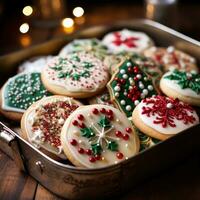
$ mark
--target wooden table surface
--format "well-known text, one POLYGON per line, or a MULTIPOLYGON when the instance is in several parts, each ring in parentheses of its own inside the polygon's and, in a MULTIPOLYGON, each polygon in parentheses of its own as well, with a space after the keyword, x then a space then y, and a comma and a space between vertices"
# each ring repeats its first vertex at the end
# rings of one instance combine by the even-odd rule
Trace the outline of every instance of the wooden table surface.
MULTIPOLYGON (((147 199, 151 200, 162 199, 162 200, 185 199, 200 200, 200 164, 198 156, 195 156, 187 160, 186 160, 179 165, 168 170, 161 175, 153 178, 131 190, 130 193, 124 195, 120 199, 126 200, 131 199, 142 200, 147 199)), ((14 162, 6 155, 0 151, 0 200, 27 199, 38 199, 36 200, 45 199, 45 200, 52 199, 60 199, 46 189, 29 176, 19 171, 14 162)), ((119 9, 119 5, 112 4, 114 5, 101 6, 88 9, 86 15, 86 25, 94 25, 98 24, 111 23, 116 20, 125 19, 141 18, 144 17, 143 8, 139 5, 125 5, 121 4, 119 9), (111 10, 117 10, 117 12, 111 12, 111 10)), ((200 28, 198 19, 200 19, 200 5, 189 5, 180 6, 178 12, 179 27, 177 29, 197 39, 200 39, 200 28)), ((4 28, 4 32, 1 33, 2 39, 0 43, 1 45, 0 54, 3 54, 26 47, 20 46, 19 39, 20 35, 13 30, 15 29, 17 24, 15 19, 10 19, 9 23, 5 24, 4 28)), ((35 28, 30 33, 32 40, 31 45, 39 43, 61 34, 60 30, 44 30, 46 29, 39 30, 35 28)))

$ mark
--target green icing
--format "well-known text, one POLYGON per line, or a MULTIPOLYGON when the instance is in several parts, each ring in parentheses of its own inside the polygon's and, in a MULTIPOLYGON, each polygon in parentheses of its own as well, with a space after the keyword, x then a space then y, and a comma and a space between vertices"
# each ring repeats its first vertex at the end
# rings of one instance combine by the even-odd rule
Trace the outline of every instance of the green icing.
POLYGON ((17 75, 12 78, 7 81, 9 82, 5 85, 4 96, 4 105, 14 109, 18 109, 25 110, 36 101, 42 98, 42 97, 51 95, 45 88, 41 81, 40 74, 41 73, 29 73, 27 74, 23 74, 17 75))
POLYGON ((107 147, 109 150, 113 151, 117 151, 118 149, 118 144, 114 141, 109 141, 107 147))
POLYGON ((102 148, 100 144, 98 143, 94 143, 96 144, 91 144, 91 148, 94 155, 100 155, 102 151, 102 148))
POLYGON ((192 90, 198 94, 200 94, 200 74, 196 73, 185 72, 183 71, 178 71, 177 69, 175 70, 168 75, 164 76, 165 79, 174 80, 175 80, 178 85, 183 89, 184 89, 188 88, 192 90))
POLYGON ((113 79, 110 85, 111 88, 116 101, 121 110, 123 110, 127 117, 131 117, 133 111, 135 107, 143 98, 150 97, 156 94, 156 90, 154 89, 152 79, 138 67, 138 64, 137 64, 130 59, 128 59, 119 67, 119 71, 115 74, 115 79, 113 79), (136 86, 136 91, 132 93, 132 97, 135 97, 135 101, 133 98, 128 98, 128 94, 130 93, 134 86, 135 88, 136 86), (129 73, 128 68, 134 69, 133 68, 135 67, 139 68, 138 69, 138 73, 130 72, 129 73), (137 75, 141 75, 141 76, 138 80, 134 80, 134 77, 137 77, 137 75), (125 82, 123 83, 118 83, 120 82, 116 80, 116 78, 125 82), (119 88, 120 86, 120 91, 117 90, 117 86, 119 88))
POLYGON ((95 135, 94 131, 90 128, 86 127, 87 128, 82 128, 81 130, 81 134, 83 137, 90 138, 94 136, 95 136, 95 135))
POLYGON ((104 117, 101 117, 99 122, 98 123, 99 126, 103 128, 110 128, 111 126, 110 121, 105 117, 107 116, 102 116, 104 117))

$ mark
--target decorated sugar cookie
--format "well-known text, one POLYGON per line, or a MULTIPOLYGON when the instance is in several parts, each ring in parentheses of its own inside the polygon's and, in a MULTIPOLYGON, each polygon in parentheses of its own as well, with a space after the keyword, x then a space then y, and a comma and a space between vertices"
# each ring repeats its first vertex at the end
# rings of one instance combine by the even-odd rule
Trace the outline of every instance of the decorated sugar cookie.
POLYGON ((42 72, 42 80, 46 88, 50 91, 55 94, 59 94, 79 98, 84 98, 93 96, 97 94, 102 91, 105 87, 109 79, 109 75, 108 71, 101 60, 89 53, 83 52, 76 53, 71 53, 64 57, 56 57, 48 63, 45 67, 42 72))
POLYGON ((90 39, 77 39, 71 42, 62 48, 59 54, 59 56, 65 57, 67 54, 72 53, 84 51, 87 51, 92 53, 96 56, 101 59, 106 55, 107 51, 107 47, 102 44, 98 39, 94 38, 90 39))
POLYGON ((52 95, 45 89, 45 88, 41 81, 40 74, 41 73, 33 72, 31 73, 21 73, 11 78, 6 82, 1 90, 1 96, 0 100, 1 106, 0 110, 2 114, 3 114, 8 118, 19 121, 26 109, 36 101, 46 96, 52 95))
POLYGON ((155 61, 156 62, 164 66, 164 69, 165 71, 177 69, 185 71, 189 71, 193 70, 198 71, 195 58, 181 51, 174 48, 174 47, 171 46, 167 48, 157 47, 152 47, 144 51, 144 55, 147 57, 149 57, 155 61))
POLYGON ((195 72, 186 72, 175 70, 173 71, 167 72, 162 78, 160 82, 160 87, 163 93, 170 97, 178 98, 183 101, 189 104, 194 105, 200 106, 200 74, 199 74, 195 72))
POLYGON ((141 32, 132 31, 127 29, 122 29, 124 30, 112 32, 105 35, 102 41, 103 44, 109 49, 111 53, 130 52, 134 52, 139 53, 152 46, 153 46, 153 42, 145 33, 141 32))
POLYGON ((93 168, 104 167, 109 165, 116 164, 135 155, 139 149, 139 141, 135 132, 131 125, 131 123, 126 117, 126 116, 117 109, 110 106, 95 104, 97 105, 93 105, 81 107, 71 114, 64 124, 61 135, 61 140, 64 152, 68 158, 74 165, 89 168, 93 168))
POLYGON ((164 140, 178 133, 198 124, 199 122, 199 118, 197 114, 193 108, 177 99, 170 98, 162 96, 155 96, 144 99, 141 103, 137 105, 133 112, 133 117, 132 115, 134 125, 141 131, 150 136, 162 140, 164 140))
POLYGON ((133 109, 134 109, 136 105, 138 105, 141 100, 147 97, 149 97, 156 94, 151 78, 139 68, 137 64, 130 60, 126 60, 126 61, 122 63, 119 67, 118 71, 115 73, 110 81, 107 86, 112 99, 115 105, 126 114, 127 118, 128 117, 132 116, 133 109))
POLYGON ((47 97, 42 99, 34 104, 25 112, 21 121, 21 125, 22 133, 23 137, 27 140, 37 148, 43 151, 49 155, 55 158, 57 157, 62 158, 66 158, 63 152, 60 139, 61 129, 69 115, 75 111, 81 104, 81 103, 71 98, 62 96, 53 96, 47 97))
POLYGON ((107 90, 107 89, 105 90, 101 93, 100 94, 93 97, 89 99, 88 100, 90 104, 101 104, 105 105, 114 106, 114 105, 111 99, 109 92, 107 90))
POLYGON ((40 57, 36 57, 31 59, 24 62, 20 65, 19 65, 18 69, 18 73, 27 72, 41 72, 43 67, 45 66, 50 59, 52 59, 52 56, 42 56, 40 57))

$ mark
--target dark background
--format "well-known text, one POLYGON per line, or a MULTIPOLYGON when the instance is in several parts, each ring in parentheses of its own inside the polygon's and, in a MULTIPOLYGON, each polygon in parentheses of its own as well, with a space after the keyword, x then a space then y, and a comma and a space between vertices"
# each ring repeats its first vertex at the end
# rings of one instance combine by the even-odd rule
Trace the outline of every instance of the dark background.
MULTIPOLYGON (((85 20, 84 24, 75 26, 75 30, 88 26, 93 25, 104 24, 108 24, 118 20, 125 20, 139 18, 145 18, 144 1, 140 0, 75 0, 63 0, 64 4, 62 9, 65 13, 61 16, 58 16, 54 21, 54 26, 45 26, 50 22, 45 22, 45 20, 41 20, 41 16, 39 16, 39 10, 38 5, 41 0, 0 0, 0 25, 1 29, 0 34, 0 55, 2 55, 24 48, 20 41, 20 38, 25 36, 19 32, 19 28, 22 23, 28 22, 30 26, 30 29, 28 33, 29 39, 31 38, 31 42, 26 47, 32 45, 37 44, 55 37, 66 34, 62 29, 60 25, 60 21, 65 17, 73 17, 72 13, 73 7, 80 6, 84 8, 85 12, 84 16, 85 20), (33 15, 29 17, 23 16, 22 11, 23 7, 27 5, 32 5, 34 9, 33 15), (42 24, 38 23, 42 21, 42 24)), ((199 24, 200 16, 200 1, 183 0, 179 0, 177 6, 175 20, 177 21, 177 25, 173 27, 177 30, 198 40, 200 40, 200 28, 199 24)), ((46 0, 49 1, 54 1, 52 0, 46 0)))

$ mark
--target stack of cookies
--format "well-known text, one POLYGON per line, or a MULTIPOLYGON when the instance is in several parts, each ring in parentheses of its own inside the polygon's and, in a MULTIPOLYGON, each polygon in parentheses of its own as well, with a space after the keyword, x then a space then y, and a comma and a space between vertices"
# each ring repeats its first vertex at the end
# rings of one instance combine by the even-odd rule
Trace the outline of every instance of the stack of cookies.
POLYGON ((125 29, 109 33, 100 41, 94 38, 74 40, 62 48, 58 55, 54 56, 39 57, 26 61, 19 66, 18 74, 8 80, 3 86, 0 93, 0 112, 7 118, 17 121, 21 121, 21 136, 43 152, 55 160, 62 161, 68 160, 77 167, 92 168, 104 167, 109 165, 116 164, 135 155, 140 151, 172 136, 199 123, 199 118, 193 106, 200 106, 200 76, 195 58, 173 47, 156 47, 152 39, 144 33, 125 29))

